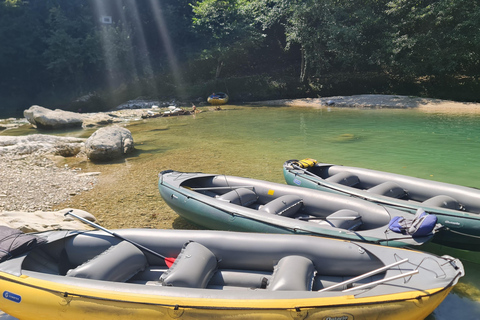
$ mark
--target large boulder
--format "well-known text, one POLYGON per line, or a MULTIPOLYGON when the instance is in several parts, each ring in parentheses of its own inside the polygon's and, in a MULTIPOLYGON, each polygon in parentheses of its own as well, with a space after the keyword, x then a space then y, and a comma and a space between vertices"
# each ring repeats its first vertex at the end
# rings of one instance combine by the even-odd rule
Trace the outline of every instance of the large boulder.
POLYGON ((134 145, 133 138, 130 131, 128 129, 115 125, 111 126, 105 127, 98 130, 91 135, 85 143, 85 150, 88 158, 93 161, 109 161, 120 158, 134 150, 134 145))
POLYGON ((36 105, 35 105, 24 111, 24 117, 33 125, 40 129, 45 129, 50 130, 55 129, 77 127, 81 127, 83 123, 84 118, 81 114, 73 112, 57 109, 53 110, 36 105))

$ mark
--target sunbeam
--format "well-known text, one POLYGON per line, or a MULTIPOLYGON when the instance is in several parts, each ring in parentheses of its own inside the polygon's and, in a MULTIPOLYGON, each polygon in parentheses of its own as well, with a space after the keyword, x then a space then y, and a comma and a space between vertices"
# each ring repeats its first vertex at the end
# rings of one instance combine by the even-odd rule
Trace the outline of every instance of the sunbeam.
MULTIPOLYGON (((153 56, 146 40, 144 26, 142 22, 137 2, 128 0, 108 2, 101 0, 93 0, 95 15, 99 20, 103 17, 114 16, 110 23, 100 23, 99 34, 105 64, 107 84, 112 94, 119 85, 129 83, 136 92, 144 92, 145 88, 139 85, 141 77, 152 78, 154 74, 154 69, 151 60, 153 56)), ((183 82, 177 60, 169 34, 168 29, 159 0, 149 0, 149 5, 152 12, 153 20, 165 52, 172 75, 177 95, 181 97, 186 96, 183 82)))
POLYGON ((181 98, 186 96, 182 78, 176 57, 173 48, 168 31, 168 27, 165 21, 162 9, 158 0, 149 0, 152 8, 152 12, 154 12, 155 22, 158 32, 160 36, 165 49, 172 73, 177 91, 177 93, 181 98))
POLYGON ((139 13, 138 6, 136 1, 125 1, 125 7, 124 9, 119 6, 121 6, 120 2, 117 2, 118 10, 121 14, 121 18, 124 23, 132 25, 135 33, 135 39, 130 38, 131 47, 136 47, 137 56, 135 58, 132 53, 131 61, 135 68, 135 75, 143 75, 152 76, 153 71, 148 48, 145 37, 144 27, 141 22, 141 18, 139 13), (126 12, 129 12, 127 17, 126 12))
MULTIPOLYGON (((99 31, 102 50, 104 58, 106 75, 106 80, 110 91, 113 91, 118 83, 114 80, 118 77, 116 77, 116 70, 118 69, 116 55, 114 48, 114 42, 113 35, 110 29, 112 28, 111 24, 112 20, 110 19, 108 24, 104 24, 103 20, 99 31)), ((108 9, 106 2, 101 0, 93 0, 95 15, 93 15, 99 19, 103 19, 103 17, 111 17, 112 13, 108 9)))

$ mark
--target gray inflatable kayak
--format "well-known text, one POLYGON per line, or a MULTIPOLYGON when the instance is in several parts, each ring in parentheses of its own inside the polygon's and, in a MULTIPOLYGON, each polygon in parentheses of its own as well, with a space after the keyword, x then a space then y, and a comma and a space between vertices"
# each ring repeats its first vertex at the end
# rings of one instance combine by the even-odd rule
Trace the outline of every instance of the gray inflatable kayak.
POLYGON ((439 221, 446 228, 435 235, 433 242, 461 249, 480 251, 480 190, 462 186, 368 169, 322 163, 314 161, 302 167, 298 160, 289 160, 284 163, 283 170, 286 182, 290 185, 330 192, 363 199, 385 206, 402 210, 413 214, 420 210, 436 215, 439 221))
POLYGON ((330 193, 302 188, 260 180, 232 176, 197 173, 187 173, 168 170, 159 173, 159 191, 165 202, 182 217, 195 224, 209 229, 271 233, 287 233, 325 236, 349 240, 368 242, 397 247, 422 244, 431 239, 437 228, 435 216, 425 216, 414 219, 411 214, 362 200, 330 193), (392 227, 394 220, 401 220, 402 226, 392 227))

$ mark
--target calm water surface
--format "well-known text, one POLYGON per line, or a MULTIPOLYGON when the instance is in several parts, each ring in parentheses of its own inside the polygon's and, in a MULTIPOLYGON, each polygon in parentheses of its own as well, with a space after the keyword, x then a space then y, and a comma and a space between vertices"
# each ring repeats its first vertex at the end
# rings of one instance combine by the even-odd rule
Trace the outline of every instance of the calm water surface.
MULTIPOLYGON (((191 227, 179 218, 163 203, 156 188, 158 171, 167 169, 236 175, 284 183, 281 164, 288 159, 314 158, 322 162, 370 168, 473 187, 480 188, 480 171, 477 166, 480 161, 480 116, 425 113, 414 110, 368 110, 325 108, 271 107, 244 107, 230 106, 221 111, 200 113, 195 116, 151 119, 134 123, 128 126, 135 140, 136 154, 125 161, 106 165, 95 165, 88 162, 77 163, 73 160, 66 160, 71 165, 81 166, 84 170, 104 172, 97 188, 93 191, 76 196, 68 205, 84 209, 97 215, 106 227, 133 227, 186 228, 191 227)), ((480 254, 456 250, 430 244, 424 250, 440 254, 448 254, 463 259, 467 274, 436 311, 427 319, 480 319, 480 254)), ((62 134, 88 137, 93 131, 76 131, 62 134)))

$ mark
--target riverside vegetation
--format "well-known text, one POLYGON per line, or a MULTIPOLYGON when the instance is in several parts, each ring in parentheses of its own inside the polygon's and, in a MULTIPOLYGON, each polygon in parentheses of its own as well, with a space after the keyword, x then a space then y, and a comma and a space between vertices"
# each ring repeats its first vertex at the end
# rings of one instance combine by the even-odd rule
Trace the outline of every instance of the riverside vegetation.
POLYGON ((187 101, 197 101, 198 96, 203 99, 214 91, 227 91, 232 103, 275 99, 377 93, 412 95, 463 101, 480 101, 480 41, 476 31, 480 29, 480 3, 467 0, 385 0, 363 1, 307 0, 195 0, 131 1, 126 0, 102 1, 31 1, 9 0, 0 2, 0 40, 10 45, 0 48, 0 100, 3 116, 18 115, 29 105, 38 104, 67 110, 88 112, 106 110, 124 101, 143 96, 165 99, 181 98, 187 101))

